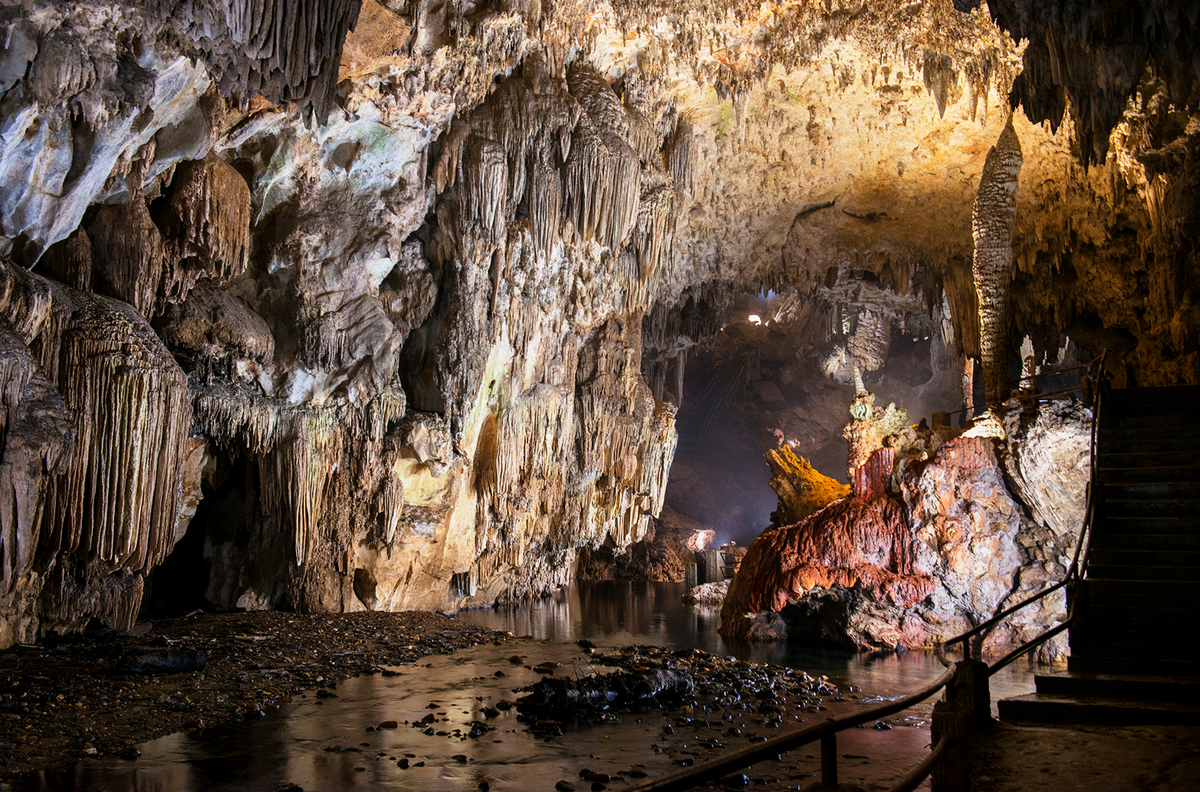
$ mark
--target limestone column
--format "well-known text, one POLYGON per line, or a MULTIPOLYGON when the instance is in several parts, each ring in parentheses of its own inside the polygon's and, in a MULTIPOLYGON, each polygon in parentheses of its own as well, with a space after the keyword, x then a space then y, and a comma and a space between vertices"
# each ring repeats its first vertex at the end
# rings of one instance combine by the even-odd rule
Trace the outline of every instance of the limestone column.
POLYGON ((1002 401, 1008 393, 1007 378, 1009 299, 1013 260, 1013 233, 1015 224, 1018 177, 1023 161, 1020 145, 1011 118, 987 156, 973 210, 972 225, 974 242, 973 275, 979 305, 981 359, 988 403, 993 404, 1002 401))

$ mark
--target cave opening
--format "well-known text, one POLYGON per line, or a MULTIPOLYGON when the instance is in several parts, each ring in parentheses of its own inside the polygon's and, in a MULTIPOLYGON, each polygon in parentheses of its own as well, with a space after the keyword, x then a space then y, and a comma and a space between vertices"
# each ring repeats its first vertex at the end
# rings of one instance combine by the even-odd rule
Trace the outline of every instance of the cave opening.
MULTIPOLYGON (((715 532, 714 545, 747 545, 773 521, 777 502, 764 452, 785 445, 826 476, 847 485, 847 444, 841 433, 850 416, 848 410, 860 387, 874 394, 879 407, 892 402, 907 410, 909 423, 930 422, 934 412, 959 412, 962 405, 962 358, 954 346, 953 332, 938 310, 929 311, 923 299, 897 297, 869 273, 847 270, 831 273, 825 286, 809 296, 792 290, 742 295, 730 301, 712 338, 687 350, 682 398, 677 415, 679 441, 666 492, 668 519, 676 515, 715 532), (843 296, 847 283, 854 285, 853 297, 843 296)), ((675 397, 666 378, 665 398, 675 397)))
POLYGON ((217 455, 211 458, 200 486, 202 495, 185 532, 162 563, 147 575, 140 618, 172 617, 196 611, 227 611, 235 608, 254 609, 255 603, 247 602, 239 583, 251 570, 229 562, 239 556, 249 556, 246 552, 250 539, 254 505, 258 493, 257 466, 244 455, 217 455))

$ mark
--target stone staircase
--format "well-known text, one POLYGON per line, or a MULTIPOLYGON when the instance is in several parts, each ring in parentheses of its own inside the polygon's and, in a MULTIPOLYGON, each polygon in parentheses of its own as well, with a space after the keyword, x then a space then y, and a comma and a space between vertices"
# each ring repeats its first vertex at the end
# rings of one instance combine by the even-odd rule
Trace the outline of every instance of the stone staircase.
POLYGON ((1021 721, 1109 723, 1194 723, 1200 715, 1200 535, 1200 387, 1111 390, 1105 395, 1097 437, 1097 502, 1086 581, 1077 595, 1076 620, 1070 629, 1071 656, 1067 673, 1037 675, 1035 693, 998 702, 1001 719, 1021 721))

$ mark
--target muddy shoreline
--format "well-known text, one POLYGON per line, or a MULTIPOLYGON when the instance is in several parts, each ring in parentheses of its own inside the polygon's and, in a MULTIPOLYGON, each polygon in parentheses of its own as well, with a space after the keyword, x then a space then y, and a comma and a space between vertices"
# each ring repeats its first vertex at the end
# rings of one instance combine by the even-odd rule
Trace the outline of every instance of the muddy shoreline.
POLYGON ((34 646, 17 646, 0 652, 0 771, 11 778, 30 771, 63 767, 87 759, 116 755, 137 758, 135 744, 180 731, 193 731, 260 717, 302 691, 333 687, 337 681, 486 642, 502 643, 512 637, 434 613, 418 612, 317 615, 259 612, 234 614, 199 614, 186 618, 140 623, 130 632, 47 638, 34 646), (192 668, 203 657, 204 670, 154 674, 148 670, 169 663, 192 668))

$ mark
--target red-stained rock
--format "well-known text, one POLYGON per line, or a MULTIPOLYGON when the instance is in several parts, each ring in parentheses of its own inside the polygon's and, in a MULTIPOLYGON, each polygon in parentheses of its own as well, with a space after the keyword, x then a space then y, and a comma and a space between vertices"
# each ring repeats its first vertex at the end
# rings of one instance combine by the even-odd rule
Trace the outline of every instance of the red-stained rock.
POLYGON ((861 587, 873 597, 905 609, 928 596, 935 582, 929 576, 914 572, 914 545, 901 504, 885 495, 872 498, 847 498, 834 503, 798 523, 764 532, 750 547, 728 595, 722 613, 721 633, 727 637, 750 637, 750 625, 745 614, 779 610, 814 587, 823 589, 861 587))
POLYGON ((894 451, 890 448, 879 448, 874 451, 864 464, 855 471, 853 487, 854 495, 859 498, 866 498, 875 497, 883 494, 887 491, 894 464, 894 451))
MULTIPOLYGON (((796 640, 865 648, 913 648, 949 639, 1064 575, 1073 535, 1038 524, 1011 491, 998 455, 1005 442, 992 437, 963 437, 948 440, 929 458, 930 449, 898 455, 890 448, 877 449, 854 473, 856 495, 835 502, 797 523, 765 531, 751 546, 722 609, 721 634, 727 637, 757 640, 796 640)), ((1002 653, 1058 623, 1065 614, 1064 598, 1055 594, 1036 607, 1019 612, 991 633, 983 651, 1002 653)), ((1063 443, 1088 431, 1083 414, 1059 421, 1063 443)), ((1027 427, 1039 425, 1036 419, 1008 422, 1015 435, 1007 440, 1015 449, 1028 446, 1027 427)), ((1065 651, 1065 644, 1057 638, 1040 650, 1040 659, 1052 659, 1065 651)), ((1084 494, 1057 482, 1051 494, 1065 503, 1084 494)), ((1042 500, 1049 498, 1041 481, 1027 480, 1021 485, 1042 500)), ((1065 415, 1075 415, 1056 407, 1041 407, 1065 415)))

